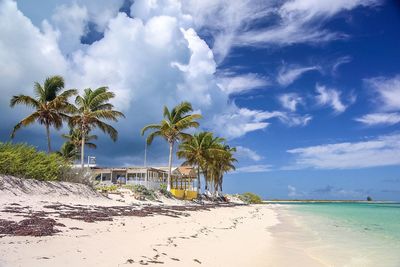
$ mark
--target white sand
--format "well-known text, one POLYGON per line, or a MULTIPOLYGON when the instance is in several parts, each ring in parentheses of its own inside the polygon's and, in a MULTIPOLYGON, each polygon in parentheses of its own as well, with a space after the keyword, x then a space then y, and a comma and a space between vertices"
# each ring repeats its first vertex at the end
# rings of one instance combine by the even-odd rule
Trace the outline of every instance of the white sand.
MULTIPOLYGON (((278 216, 280 209, 278 205, 258 205, 216 208, 208 211, 195 211, 189 212, 190 216, 177 218, 158 215, 150 217, 114 217, 113 221, 89 223, 76 220, 54 217, 59 221, 67 226, 57 228, 63 231, 52 236, 38 237, 28 237, 6 236, 0 238, 0 267, 29 266, 108 266, 138 266, 143 264, 169 266, 325 266, 313 259, 296 246, 287 247, 274 236, 273 231, 279 223, 278 216), (77 227, 83 230, 71 230, 70 227, 77 227)), ((82 197, 72 194, 61 196, 56 192, 52 194, 0 194, 0 204, 3 208, 11 203, 18 203, 23 206, 29 206, 33 210, 42 210, 44 205, 51 203, 71 203, 87 205, 100 205, 109 206, 119 204, 123 202, 108 199, 89 193, 82 197)), ((21 218, 8 213, 0 212, 0 219, 12 219, 21 218)))
POLYGON ((50 237, 4 237, 0 239, 0 266, 124 266, 130 258, 134 261, 133 265, 139 265, 141 260, 145 262, 152 260, 163 262, 165 266, 194 266, 201 265, 194 260, 200 261, 202 266, 322 266, 301 252, 280 246, 272 237, 269 228, 277 223, 276 210, 266 206, 251 206, 247 207, 218 208, 208 211, 191 212, 191 217, 174 218, 162 216, 146 217, 142 218, 136 217, 115 218, 113 222, 88 223, 67 219, 59 220, 68 227, 78 227, 84 230, 67 230, 63 227, 63 232, 50 237))

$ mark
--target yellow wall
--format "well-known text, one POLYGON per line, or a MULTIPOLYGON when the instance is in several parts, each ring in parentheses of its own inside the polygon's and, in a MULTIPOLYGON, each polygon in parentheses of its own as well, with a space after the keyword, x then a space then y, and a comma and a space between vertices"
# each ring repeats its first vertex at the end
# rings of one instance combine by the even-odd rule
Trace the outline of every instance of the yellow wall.
POLYGON ((197 191, 182 190, 178 189, 171 189, 171 193, 177 198, 180 199, 191 200, 197 198, 197 191))

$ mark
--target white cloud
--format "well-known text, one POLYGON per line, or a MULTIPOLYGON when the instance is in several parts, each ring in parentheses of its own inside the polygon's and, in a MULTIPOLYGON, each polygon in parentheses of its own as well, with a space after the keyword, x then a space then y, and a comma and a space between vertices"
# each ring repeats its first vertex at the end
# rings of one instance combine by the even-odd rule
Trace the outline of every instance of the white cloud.
POLYGON ((268 79, 260 75, 253 73, 249 73, 247 74, 232 76, 231 75, 227 76, 224 75, 219 77, 218 82, 219 87, 225 92, 229 94, 238 93, 249 91, 255 89, 260 89, 265 87, 269 85, 270 83, 268 79))
POLYGON ((87 24, 89 20, 89 17, 87 9, 85 6, 80 6, 76 3, 66 5, 62 5, 57 7, 54 14, 52 15, 51 20, 59 35, 58 40, 60 48, 63 52, 67 54, 82 47, 81 41, 81 37, 87 33, 87 24))
POLYGON ((228 138, 235 138, 243 136, 247 133, 253 131, 267 128, 270 124, 269 120, 276 118, 283 123, 291 127, 298 126, 304 126, 308 124, 312 118, 310 115, 306 115, 302 116, 295 114, 288 113, 280 111, 271 111, 273 112, 266 111, 254 110, 250 110, 246 108, 241 108, 233 112, 231 110, 227 113, 220 114, 215 116, 213 121, 214 125, 214 129, 219 133, 221 133, 228 138))
POLYGON ((348 103, 346 105, 341 99, 341 92, 335 89, 330 89, 325 86, 319 85, 317 83, 316 88, 317 93, 316 98, 317 103, 321 106, 329 106, 337 113, 341 113, 345 111, 348 107, 350 105, 355 102, 356 99, 355 96, 351 96, 349 99, 348 103))
POLYGON ((307 114, 302 116, 292 113, 282 113, 282 114, 279 118, 281 121, 291 127, 298 126, 306 126, 312 120, 312 116, 307 114))
POLYGON ((367 79, 365 80, 366 84, 372 88, 376 92, 378 96, 379 105, 379 109, 383 111, 396 111, 400 110, 400 75, 397 75, 393 77, 378 77, 367 79))
POLYGON ((254 161, 259 161, 263 158, 257 152, 245 147, 241 146, 236 146, 236 151, 235 155, 239 157, 248 158, 254 161))
POLYGON ((332 74, 336 75, 340 66, 351 62, 352 61, 352 57, 348 56, 345 56, 338 58, 334 64, 333 63, 332 70, 332 74))
POLYGON ((272 166, 270 165, 266 165, 260 164, 262 165, 253 165, 245 166, 237 168, 235 172, 232 173, 253 173, 268 172, 272 170, 272 166))
POLYGON ((264 29, 250 30, 241 32, 236 41, 235 45, 264 45, 268 44, 285 45, 289 45, 297 43, 318 43, 338 39, 345 38, 346 34, 336 32, 332 32, 325 29, 321 29, 323 24, 328 20, 337 14, 343 11, 347 11, 362 6, 366 7, 370 6, 374 6, 382 2, 378 0, 341 0, 332 2, 313 0, 294 0, 284 2, 282 5, 271 9, 271 13, 279 18, 278 23, 264 29))
POLYGON ((376 77, 363 80, 373 91, 378 97, 373 99, 376 105, 376 109, 379 112, 371 113, 367 114, 355 119, 355 120, 364 124, 368 126, 383 125, 392 125, 396 124, 400 122, 400 113, 397 111, 400 111, 400 74, 393 77, 376 77))
MULTIPOLYGON (((134 1, 133 12, 139 3, 144 13, 140 16, 132 18, 123 13, 115 13, 115 9, 108 13, 106 22, 95 19, 93 13, 101 7, 92 7, 93 2, 77 1, 73 4, 63 5, 56 9, 54 16, 50 15, 43 23, 41 29, 32 24, 28 18, 17 9, 16 2, 9 0, 0 1, 0 47, 0 78, 3 82, 1 91, 2 95, 0 109, 8 127, 27 114, 19 108, 12 110, 8 107, 9 98, 16 93, 32 94, 32 86, 35 81, 41 82, 48 76, 58 74, 65 77, 67 88, 94 88, 106 85, 117 94, 113 102, 117 108, 126 114, 126 119, 115 125, 119 131, 121 141, 111 147, 101 145, 95 153, 100 156, 107 149, 111 149, 122 157, 127 153, 140 153, 140 151, 129 151, 119 144, 139 138, 139 129, 148 123, 160 121, 163 105, 172 106, 183 100, 191 101, 195 109, 204 114, 204 119, 200 122, 205 128, 213 130, 229 138, 240 137, 250 132, 266 128, 271 123, 266 120, 279 117, 283 121, 284 113, 240 108, 229 100, 229 92, 224 92, 218 85, 214 54, 205 41, 200 38, 193 26, 191 16, 184 13, 176 1, 134 1), (89 45, 79 45, 77 40, 86 33, 87 22, 97 20, 99 29, 104 28, 104 37, 89 45), (64 43, 65 39, 69 39, 72 43, 64 43)), ((231 76, 230 90, 243 90, 247 87, 257 87, 267 82, 259 76, 249 74, 241 77, 231 76)), ((107 138, 102 135, 98 142, 108 142, 107 138)), ((295 118, 292 123, 288 117, 288 123, 298 124, 295 118)), ((19 136, 24 136, 22 130, 19 136)))
POLYGON ((315 70, 319 70, 319 66, 310 66, 306 67, 298 66, 287 66, 283 65, 279 71, 277 79, 278 83, 283 86, 287 86, 291 84, 303 74, 307 72, 315 70))
POLYGON ((264 17, 270 13, 270 8, 274 5, 275 1, 245 0, 206 0, 200 1, 194 0, 182 1, 182 8, 193 17, 193 21, 197 29, 205 31, 211 34, 214 40, 213 49, 217 62, 221 62, 229 53, 233 44, 235 43, 236 36, 250 24, 260 18, 264 17))
POLYGON ((298 105, 303 104, 304 104, 304 101, 302 97, 295 93, 286 93, 288 94, 283 94, 278 97, 278 99, 283 107, 293 112, 296 111, 298 105))
MULTIPOLYGON (((66 72, 67 64, 58 46, 56 33, 52 31, 48 24, 43 25, 45 29, 41 31, 32 24, 30 20, 23 15, 17 8, 16 2, 12 1, 0 1, 0 64, 0 79, 2 80, 0 104, 0 111, 4 114, 9 114, 8 102, 13 94, 22 93, 32 93, 33 81, 38 80, 42 80, 48 75, 66 72)), ((1 116, 6 120, 15 116, 1 116)))
POLYGON ((400 113, 396 112, 394 113, 375 113, 367 114, 358 118, 354 119, 359 122, 360 122, 369 126, 380 125, 393 125, 399 123, 400 123, 400 113))
POLYGON ((397 156, 400 155, 400 134, 395 134, 391 135, 385 135, 366 141, 330 144, 326 144, 315 146, 291 149, 286 152, 293 154, 296 158, 295 165, 291 166, 292 169, 300 168, 333 169, 348 169, 374 167, 396 165, 400 165, 400 158, 397 156))

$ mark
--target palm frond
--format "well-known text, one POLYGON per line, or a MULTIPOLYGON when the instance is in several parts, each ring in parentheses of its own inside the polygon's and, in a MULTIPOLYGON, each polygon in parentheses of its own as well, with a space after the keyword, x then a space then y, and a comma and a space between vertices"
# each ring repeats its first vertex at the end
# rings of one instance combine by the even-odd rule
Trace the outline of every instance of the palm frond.
POLYGON ((146 131, 150 129, 159 130, 160 130, 161 126, 158 124, 152 124, 145 126, 141 131, 141 135, 143 136, 146 131))
POLYGON ((161 131, 156 131, 151 133, 150 133, 146 139, 146 143, 149 145, 151 145, 152 141, 153 143, 154 138, 160 136, 162 137, 163 135, 161 131))
POLYGON ((40 116, 41 115, 37 112, 35 112, 25 118, 15 125, 11 134, 11 138, 14 138, 15 136, 16 131, 23 127, 27 126, 35 122, 40 116))
POLYGON ((24 95, 20 94, 22 95, 13 96, 11 100, 10 101, 10 107, 14 107, 16 105, 21 104, 34 108, 39 108, 40 104, 37 100, 29 96, 24 95))
POLYGON ((116 141, 118 137, 118 133, 116 129, 110 125, 101 121, 97 121, 95 124, 100 130, 109 135, 111 139, 115 142, 116 141))
POLYGON ((46 79, 44 83, 44 89, 45 99, 46 101, 50 101, 53 100, 64 87, 64 81, 63 77, 56 75, 46 78, 46 79))

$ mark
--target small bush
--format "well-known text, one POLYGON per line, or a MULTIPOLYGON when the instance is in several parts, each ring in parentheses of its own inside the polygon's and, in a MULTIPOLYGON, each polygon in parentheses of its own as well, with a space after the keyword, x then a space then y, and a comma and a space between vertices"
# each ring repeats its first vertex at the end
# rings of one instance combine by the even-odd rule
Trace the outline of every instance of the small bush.
POLYGON ((248 204, 258 204, 262 203, 262 198, 259 196, 255 194, 250 192, 245 192, 247 193, 239 194, 238 196, 240 200, 248 204))
POLYGON ((113 192, 117 191, 118 187, 117 185, 109 185, 107 186, 100 186, 96 187, 96 189, 102 192, 113 192))
POLYGON ((165 184, 160 184, 159 192, 163 195, 168 198, 173 198, 173 196, 171 192, 167 190, 167 185, 165 184))
POLYGON ((132 192, 146 199, 151 200, 155 200, 157 199, 156 195, 154 191, 146 188, 145 186, 141 185, 124 185, 124 188, 130 189, 132 192))
POLYGON ((0 174, 15 176, 21 178, 28 178, 45 181, 53 181, 60 180, 61 173, 71 168, 69 164, 60 156, 55 153, 47 154, 44 152, 37 151, 35 147, 24 144, 0 143, 0 174))

